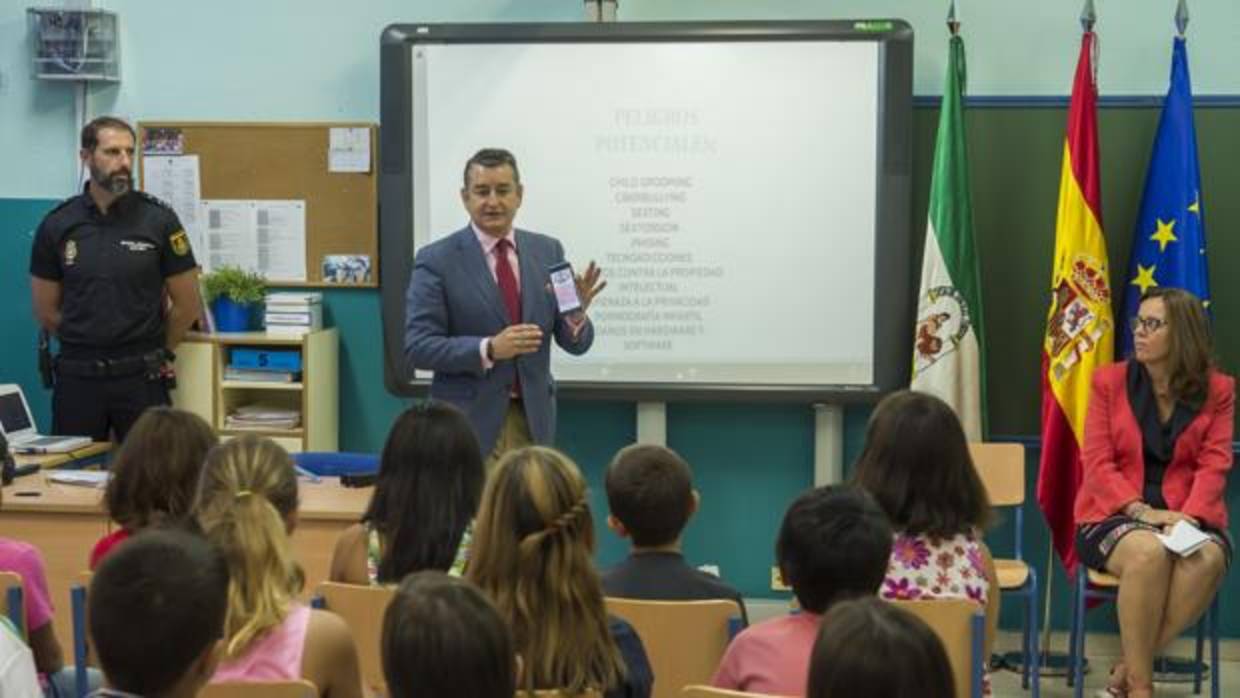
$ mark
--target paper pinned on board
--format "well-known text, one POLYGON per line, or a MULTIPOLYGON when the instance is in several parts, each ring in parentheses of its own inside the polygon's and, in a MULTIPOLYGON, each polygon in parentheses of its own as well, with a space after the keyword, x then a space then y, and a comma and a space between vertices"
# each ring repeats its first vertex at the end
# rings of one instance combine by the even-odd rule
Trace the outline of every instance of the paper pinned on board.
POLYGON ((143 160, 143 190, 165 202, 172 207, 190 238, 191 247, 197 258, 203 256, 205 249, 200 218, 201 202, 200 163, 198 155, 165 156, 146 155, 143 160))
POLYGON ((306 269, 305 202, 301 200, 263 200, 256 202, 256 236, 258 268, 269 281, 287 281, 306 282, 306 269))
POLYGON ((371 171, 371 154, 370 129, 365 127, 331 127, 329 137, 328 170, 334 173, 365 173, 371 171))
POLYGON ((304 282, 306 278, 306 205, 304 200, 206 200, 202 205, 207 251, 200 260, 207 272, 227 265, 259 273, 272 282, 304 282))

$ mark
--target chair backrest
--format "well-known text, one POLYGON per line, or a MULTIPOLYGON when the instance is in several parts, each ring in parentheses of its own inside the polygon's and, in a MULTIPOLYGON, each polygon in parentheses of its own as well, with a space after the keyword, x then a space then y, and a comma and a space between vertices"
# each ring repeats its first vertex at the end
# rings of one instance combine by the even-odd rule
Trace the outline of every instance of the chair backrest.
POLYGON ((0 608, 22 637, 26 637, 23 589, 21 576, 16 572, 0 572, 0 608))
POLYGON ((719 688, 707 685, 690 685, 683 688, 681 694, 681 698, 776 698, 765 694, 750 693, 719 688))
POLYGON ((675 601, 652 601, 608 597, 604 601, 609 612, 629 622, 640 637, 656 680, 653 691, 654 698, 677 698, 685 685, 709 683, 730 640, 729 619, 740 614, 739 606, 731 600, 675 601))
POLYGON ((976 469, 993 506, 1020 506, 1025 500, 1025 462, 1024 445, 1016 443, 969 443, 969 449, 976 469))
POLYGON ((229 682, 209 684, 198 693, 198 698, 318 698, 318 691, 314 684, 305 680, 261 682, 229 682))
POLYGON ((318 587, 317 594, 323 599, 325 608, 342 617, 351 630, 357 647, 363 682, 369 691, 382 695, 386 695, 386 684, 382 668, 381 655, 383 616, 396 591, 394 587, 353 585, 330 582, 325 582, 318 587))
POLYGON ((961 599, 938 599, 914 601, 895 601, 891 602, 917 616, 927 623, 943 643, 951 666, 956 686, 956 695, 960 698, 968 698, 981 695, 982 676, 984 671, 983 645, 985 630, 985 618, 981 608, 973 601, 961 599))

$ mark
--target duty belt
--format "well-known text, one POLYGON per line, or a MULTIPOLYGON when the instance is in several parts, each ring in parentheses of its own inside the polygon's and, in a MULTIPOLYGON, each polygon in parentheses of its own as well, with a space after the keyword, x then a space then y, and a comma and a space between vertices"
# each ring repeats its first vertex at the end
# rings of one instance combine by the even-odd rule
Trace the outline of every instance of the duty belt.
POLYGON ((58 356, 55 361, 55 369, 58 374, 81 377, 121 377, 157 370, 169 356, 169 352, 162 348, 153 350, 141 355, 107 359, 70 359, 58 356))

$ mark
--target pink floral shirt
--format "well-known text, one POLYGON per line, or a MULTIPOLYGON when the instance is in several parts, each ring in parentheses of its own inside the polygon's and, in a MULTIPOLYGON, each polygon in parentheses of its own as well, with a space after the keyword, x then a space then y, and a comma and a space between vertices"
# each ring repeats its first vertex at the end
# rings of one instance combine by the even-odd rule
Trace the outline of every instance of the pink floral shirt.
POLYGON ((970 599, 985 607, 989 588, 981 545, 972 534, 960 534, 948 539, 936 540, 924 535, 912 536, 897 532, 894 538, 891 557, 880 594, 883 598, 897 600, 960 598, 970 599))
MULTIPOLYGON (((968 599, 985 608, 990 590, 981 543, 976 535, 963 533, 947 539, 937 539, 922 535, 910 535, 897 532, 894 537, 892 550, 885 578, 880 589, 880 597, 891 600, 952 599, 957 598, 968 599)), ((985 675, 983 689, 984 695, 991 695, 989 676, 985 675)))

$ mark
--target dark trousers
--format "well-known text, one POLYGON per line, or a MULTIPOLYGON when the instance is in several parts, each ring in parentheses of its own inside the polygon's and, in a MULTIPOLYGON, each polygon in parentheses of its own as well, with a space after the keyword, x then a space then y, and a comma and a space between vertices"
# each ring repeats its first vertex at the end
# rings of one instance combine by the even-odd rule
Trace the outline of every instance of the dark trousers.
POLYGON ((144 372, 125 376, 99 377, 72 376, 61 373, 57 375, 52 398, 53 434, 90 436, 95 441, 109 441, 109 431, 114 432, 117 443, 121 442, 139 416, 148 407, 172 404, 168 390, 162 380, 149 380, 144 372))

